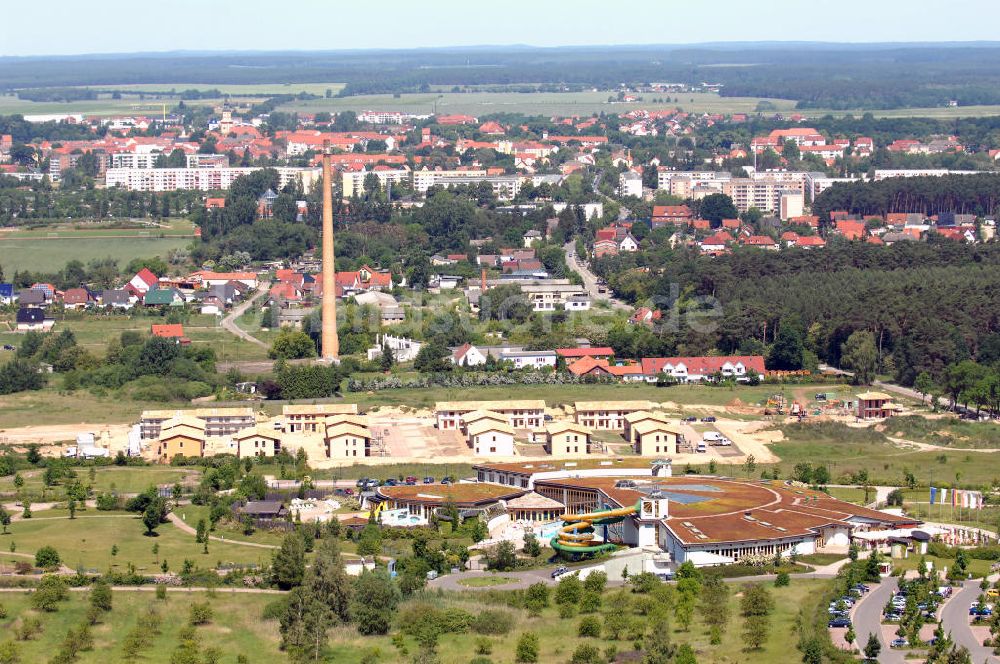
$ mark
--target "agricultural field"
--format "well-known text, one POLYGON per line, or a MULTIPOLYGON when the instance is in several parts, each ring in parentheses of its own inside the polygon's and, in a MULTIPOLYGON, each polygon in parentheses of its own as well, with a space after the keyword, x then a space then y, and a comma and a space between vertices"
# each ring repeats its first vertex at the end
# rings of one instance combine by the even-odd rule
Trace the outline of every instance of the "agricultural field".
POLYGON ((609 91, 556 93, 542 92, 520 93, 495 93, 491 92, 402 94, 398 96, 390 95, 363 95, 338 98, 297 101, 281 106, 280 110, 314 113, 318 111, 353 111, 374 110, 395 111, 419 114, 467 114, 479 116, 497 113, 521 113, 529 115, 590 115, 596 113, 625 113, 637 109, 660 110, 679 108, 692 113, 754 113, 761 100, 773 103, 775 111, 788 111, 794 108, 793 101, 755 98, 723 97, 713 93, 691 93, 675 94, 681 101, 654 105, 650 100, 661 95, 646 95, 647 101, 632 103, 608 103, 609 91))
MULTIPOLYGON (((123 95, 123 99, 112 99, 110 94, 94 100, 86 100, 67 102, 36 102, 18 99, 15 95, 0 95, 0 114, 41 115, 67 114, 72 115, 110 116, 117 115, 158 115, 164 113, 164 103, 168 113, 178 100, 174 99, 166 99, 162 101, 151 99, 140 100, 137 96, 123 95)), ((223 99, 198 99, 184 102, 189 105, 198 105, 215 106, 223 103, 223 99)))
MULTIPOLYGON (((159 633, 152 637, 151 647, 143 652, 142 661, 152 664, 168 664, 179 641, 179 630, 187 624, 190 606, 194 602, 206 602, 212 607, 213 617, 209 624, 198 627, 196 631, 203 649, 214 645, 225 653, 225 662, 236 662, 238 654, 247 657, 249 662, 282 661, 283 657, 278 649, 278 626, 276 621, 265 621, 262 617, 264 607, 276 597, 272 594, 211 592, 170 592, 164 600, 155 599, 151 588, 113 591, 113 610, 104 616, 101 623, 93 627, 94 646, 92 650, 80 652, 77 661, 83 664, 123 661, 123 646, 127 633, 136 626, 137 618, 150 607, 155 607, 162 620, 159 633)), ((38 612, 30 608, 29 594, 20 592, 3 593, 1 601, 7 610, 7 619, 0 619, 0 629, 7 637, 25 617, 35 616, 42 621, 42 632, 31 640, 19 642, 22 662, 45 662, 57 651, 68 630, 85 622, 89 593, 85 590, 71 592, 69 600, 59 603, 57 612, 38 612)))
POLYGON ((344 83, 271 83, 249 84, 215 84, 178 82, 174 83, 104 85, 82 86, 101 91, 113 91, 151 93, 173 92, 178 93, 189 90, 207 91, 216 90, 226 95, 243 96, 268 96, 305 93, 323 96, 330 89, 334 95, 344 88, 344 83))
POLYGON ((110 227, 104 224, 71 224, 63 223, 28 229, 0 229, 0 263, 8 274, 21 270, 55 272, 61 269, 71 260, 79 260, 85 263, 97 259, 112 258, 122 265, 137 257, 167 256, 170 251, 187 247, 194 237, 193 224, 187 220, 176 219, 168 222, 162 227, 133 228, 123 229, 110 227))

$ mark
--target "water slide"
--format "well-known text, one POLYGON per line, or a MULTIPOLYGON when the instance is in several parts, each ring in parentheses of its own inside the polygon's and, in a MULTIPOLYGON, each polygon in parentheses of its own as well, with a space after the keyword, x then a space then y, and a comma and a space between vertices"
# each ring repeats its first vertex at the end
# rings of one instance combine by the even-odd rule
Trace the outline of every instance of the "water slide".
POLYGON ((629 516, 636 514, 641 507, 638 500, 635 505, 613 510, 599 510, 591 513, 575 515, 567 514, 562 516, 564 524, 551 539, 550 544, 553 549, 563 554, 588 554, 615 550, 618 546, 607 542, 595 543, 594 526, 604 526, 619 523, 629 516))

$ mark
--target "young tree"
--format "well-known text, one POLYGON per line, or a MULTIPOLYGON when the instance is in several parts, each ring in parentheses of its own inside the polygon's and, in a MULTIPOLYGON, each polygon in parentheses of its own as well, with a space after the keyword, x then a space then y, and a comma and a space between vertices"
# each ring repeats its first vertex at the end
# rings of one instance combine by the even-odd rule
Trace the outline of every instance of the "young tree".
POLYGON ((337 541, 328 537, 322 540, 317 548, 313 564, 306 573, 304 585, 315 597, 329 608, 334 618, 343 622, 348 622, 350 618, 351 580, 346 573, 337 541))
POLYGON ((36 567, 46 569, 59 567, 61 559, 59 554, 53 546, 45 545, 37 550, 35 556, 35 563, 36 567))
POLYGON ((301 585, 305 571, 305 554, 303 540, 299 534, 294 532, 285 536, 279 550, 273 555, 271 572, 272 580, 280 589, 285 590, 301 585))
POLYGON ((303 586, 295 588, 289 593, 285 609, 279 620, 279 631, 281 635, 281 648, 289 653, 293 660, 305 660, 318 661, 322 650, 326 644, 328 631, 335 619, 329 608, 309 589, 303 586))
POLYGON ((521 664, 536 664, 539 660, 539 639, 536 633, 530 632, 525 632, 519 639, 516 646, 515 661, 521 664))
POLYGON ((95 608, 105 612, 111 611, 113 602, 112 590, 109 584, 105 581, 99 580, 93 584, 90 595, 90 605, 95 608))
POLYGON ((355 581, 354 592, 350 604, 350 615, 359 632, 365 635, 386 634, 390 629, 401 595, 398 588, 385 571, 377 570, 373 572, 365 571, 355 581))
POLYGON ((880 641, 874 632, 869 635, 868 640, 864 648, 864 654, 867 660, 872 661, 877 660, 882 648, 880 641))
POLYGON ((841 354, 842 364, 854 372, 854 384, 869 385, 874 377, 878 367, 878 350, 876 346, 874 334, 866 330, 859 330, 852 333, 841 347, 841 354))
POLYGON ((743 596, 741 600, 741 614, 744 618, 744 626, 742 634, 744 645, 747 650, 759 650, 767 640, 770 628, 770 615, 774 607, 774 601, 767 588, 760 584, 746 584, 743 588, 743 596))
POLYGON ((8 534, 8 528, 11 524, 12 518, 9 512, 0 504, 0 526, 2 526, 2 534, 8 534))
POLYGON ((728 587, 719 574, 708 574, 705 578, 701 591, 701 608, 704 621, 711 628, 713 637, 717 635, 720 637, 727 627, 729 619, 729 591, 728 587))

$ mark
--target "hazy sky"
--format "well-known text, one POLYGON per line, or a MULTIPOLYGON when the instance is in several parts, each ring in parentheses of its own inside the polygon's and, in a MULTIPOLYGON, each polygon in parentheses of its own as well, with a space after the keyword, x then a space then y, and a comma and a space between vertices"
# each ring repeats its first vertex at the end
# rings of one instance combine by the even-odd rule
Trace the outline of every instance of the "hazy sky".
POLYGON ((827 0, 647 0, 628 2, 601 0, 503 0, 496 2, 445 0, 379 0, 364 2, 341 0, 173 0, 145 3, 128 0, 51 0, 47 1, 1 0, 0 5, 0 55, 30 55, 183 50, 393 48, 504 44, 538 45, 691 43, 709 41, 813 40, 818 41, 964 41, 997 39, 996 25, 1000 22, 1000 3, 995 0, 827 0))

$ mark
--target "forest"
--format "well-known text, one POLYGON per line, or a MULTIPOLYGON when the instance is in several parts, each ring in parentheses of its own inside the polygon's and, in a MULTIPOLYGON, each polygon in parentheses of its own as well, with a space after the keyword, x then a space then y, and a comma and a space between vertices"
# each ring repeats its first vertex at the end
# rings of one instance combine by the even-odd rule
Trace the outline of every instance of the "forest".
POLYGON ((663 249, 641 261, 657 261, 660 274, 637 272, 626 262, 635 258, 598 261, 597 268, 617 293, 638 304, 653 300, 661 309, 687 311, 717 306, 716 325, 706 332, 687 327, 627 331, 631 338, 618 342, 627 347, 638 342, 671 351, 769 354, 785 335, 799 355, 784 369, 823 362, 840 367, 844 343, 857 330, 873 334, 882 371, 911 386, 925 370, 935 380, 942 381, 948 367, 966 358, 995 363, 994 348, 1000 343, 998 309, 1000 302, 1000 246, 970 245, 933 238, 925 243, 901 243, 886 247, 832 240, 823 251, 787 250, 779 253, 739 248, 730 255, 709 258, 685 249, 663 249))
POLYGON ((938 177, 891 178, 879 181, 836 184, 817 196, 813 204, 813 213, 828 221, 831 210, 843 210, 858 214, 883 216, 888 213, 920 213, 930 216, 945 212, 991 216, 1000 211, 1000 174, 977 174, 973 175, 949 175, 938 177))
POLYGON ((418 51, 310 52, 167 55, 143 54, 19 59, 0 58, 0 91, 30 88, 165 83, 233 84, 339 82, 346 84, 340 95, 428 91, 433 86, 494 86, 529 91, 541 81, 549 89, 575 90, 583 86, 615 90, 621 83, 637 87, 664 80, 698 86, 705 81, 720 85, 723 96, 757 96, 797 100, 799 108, 866 109, 945 106, 952 99, 963 105, 1000 103, 1000 66, 994 45, 957 46, 922 44, 892 45, 803 44, 771 45, 743 43, 730 45, 612 47, 423 49, 418 51))

